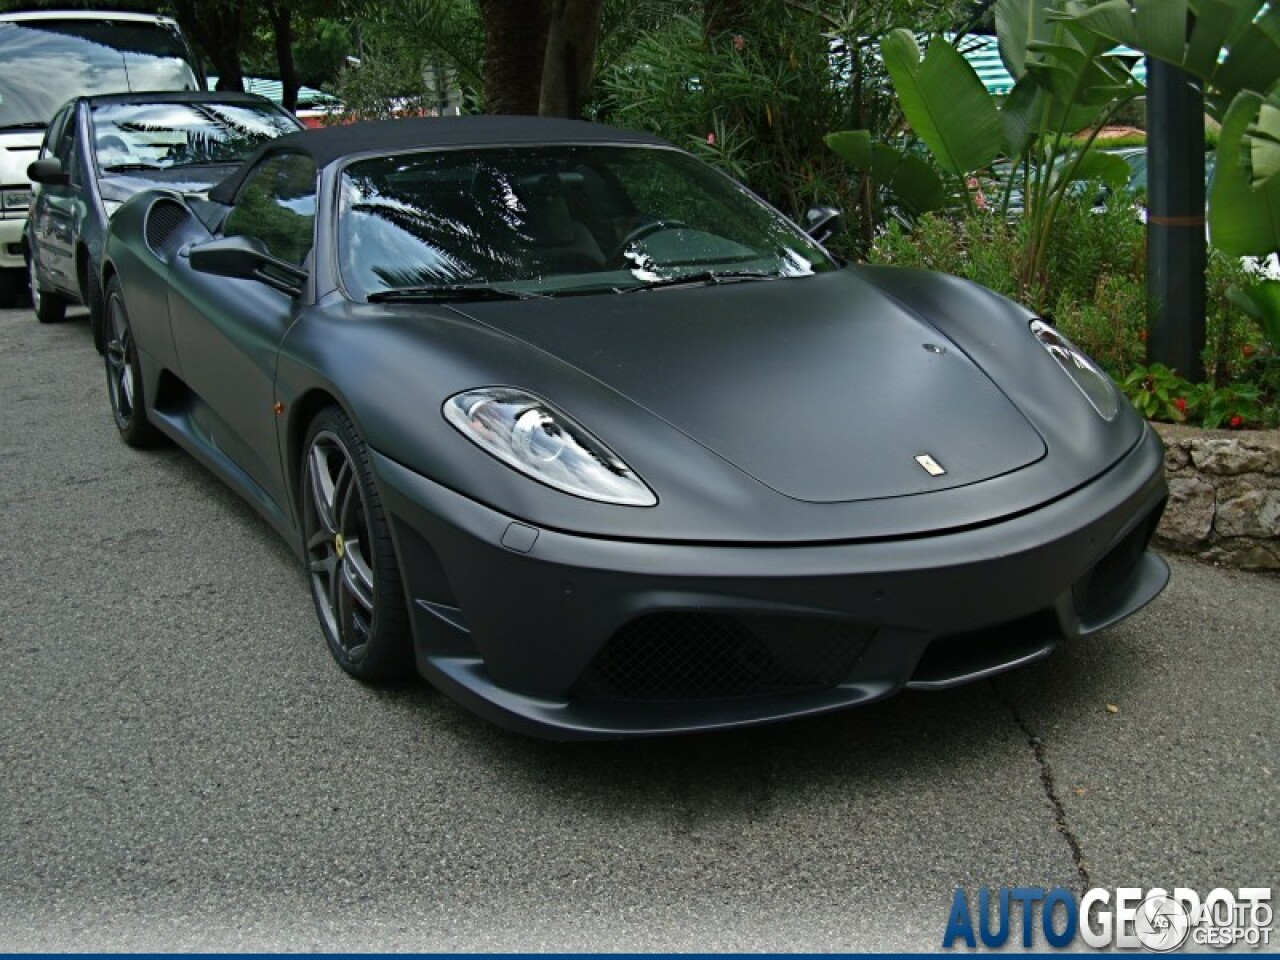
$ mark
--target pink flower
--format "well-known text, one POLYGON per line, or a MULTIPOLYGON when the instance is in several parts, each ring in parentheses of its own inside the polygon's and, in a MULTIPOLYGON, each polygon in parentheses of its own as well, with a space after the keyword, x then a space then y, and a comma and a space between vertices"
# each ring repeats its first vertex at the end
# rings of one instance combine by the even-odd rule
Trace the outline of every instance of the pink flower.
POLYGON ((969 177, 966 181, 966 187, 974 192, 974 202, 977 209, 982 210, 986 210, 988 205, 986 198, 981 188, 980 181, 975 177, 969 177))
POLYGON ((732 43, 735 50, 741 51, 745 48, 746 44, 745 38, 741 35, 734 35, 732 38, 732 43))
POLYGON ((713 146, 716 144, 716 137, 714 132, 707 134, 706 143, 713 146))

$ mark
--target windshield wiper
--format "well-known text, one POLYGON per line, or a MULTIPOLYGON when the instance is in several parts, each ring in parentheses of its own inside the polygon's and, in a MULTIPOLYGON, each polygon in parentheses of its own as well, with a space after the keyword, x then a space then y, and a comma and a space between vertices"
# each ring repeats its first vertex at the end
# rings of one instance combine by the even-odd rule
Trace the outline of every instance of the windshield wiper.
POLYGON ((405 287, 376 291, 367 296, 367 302, 380 302, 413 301, 424 302, 504 300, 522 300, 538 298, 545 298, 545 294, 508 290, 486 285, 452 284, 454 285, 441 285, 405 287))
POLYGON ((743 270, 723 271, 705 270, 682 275, 646 281, 633 286, 615 288, 618 293, 630 293, 671 287, 709 285, 755 280, 778 279, 783 275, 775 272, 743 270))
POLYGON ((105 165, 102 169, 109 172, 123 172, 147 170, 160 170, 167 169, 163 166, 138 162, 131 162, 115 164, 105 165))
POLYGON ((48 125, 46 121, 21 121, 23 122, 5 123, 0 124, 0 129, 7 130, 25 130, 46 129, 48 125))

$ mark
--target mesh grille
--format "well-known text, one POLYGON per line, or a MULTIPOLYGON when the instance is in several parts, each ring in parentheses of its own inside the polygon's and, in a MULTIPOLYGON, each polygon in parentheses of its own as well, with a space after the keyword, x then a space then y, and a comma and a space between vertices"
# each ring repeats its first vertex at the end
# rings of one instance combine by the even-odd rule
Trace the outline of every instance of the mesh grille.
POLYGON ((160 200, 153 204, 148 212, 145 228, 145 238, 149 247, 156 252, 182 223, 187 219, 188 213, 185 207, 173 201, 160 200))
POLYGON ((630 622, 615 633, 575 686, 573 696, 580 699, 643 701, 688 701, 776 695, 817 690, 834 686, 846 678, 873 633, 872 627, 839 619, 675 612, 646 615, 630 622))

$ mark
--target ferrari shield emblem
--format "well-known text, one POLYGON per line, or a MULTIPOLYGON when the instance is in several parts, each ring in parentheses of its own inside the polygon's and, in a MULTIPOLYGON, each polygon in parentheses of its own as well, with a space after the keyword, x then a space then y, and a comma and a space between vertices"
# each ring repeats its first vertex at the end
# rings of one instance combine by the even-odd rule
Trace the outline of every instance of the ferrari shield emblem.
POLYGON ((923 454, 915 457, 916 462, 927 472, 934 477, 944 475, 946 471, 933 457, 927 454, 923 454))

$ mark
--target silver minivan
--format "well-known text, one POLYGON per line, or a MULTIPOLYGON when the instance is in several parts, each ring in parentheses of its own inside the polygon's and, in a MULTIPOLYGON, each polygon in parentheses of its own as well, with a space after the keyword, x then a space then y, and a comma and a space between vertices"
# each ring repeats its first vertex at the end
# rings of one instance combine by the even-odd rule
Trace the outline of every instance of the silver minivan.
POLYGON ((73 97, 105 93, 148 91, 200 90, 205 87, 195 58, 174 19, 148 14, 89 11, 40 11, 0 14, 0 306, 12 306, 22 290, 26 263, 21 239, 32 190, 25 170, 37 156, 47 125, 62 106, 73 97))

